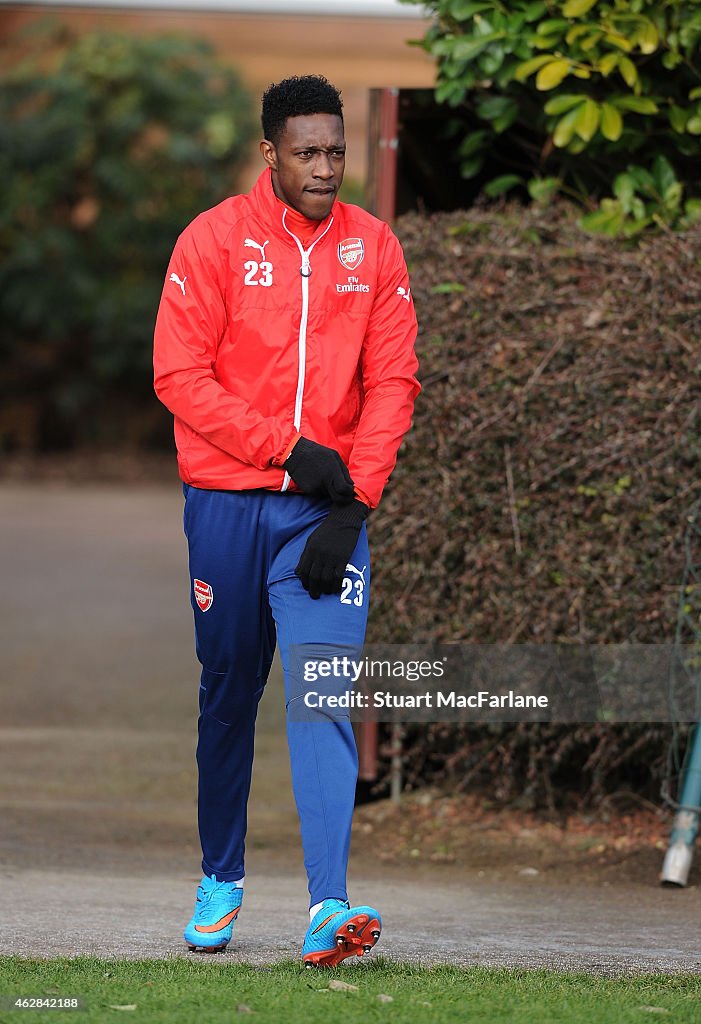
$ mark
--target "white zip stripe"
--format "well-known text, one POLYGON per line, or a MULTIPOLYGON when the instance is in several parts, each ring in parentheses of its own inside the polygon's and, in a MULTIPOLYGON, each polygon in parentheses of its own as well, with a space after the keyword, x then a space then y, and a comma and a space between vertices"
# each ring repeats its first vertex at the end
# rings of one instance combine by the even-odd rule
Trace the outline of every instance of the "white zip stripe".
MULTIPOLYGON (((313 242, 309 249, 305 250, 300 240, 287 226, 285 222, 287 210, 284 209, 282 219, 282 224, 284 228, 297 244, 302 260, 300 271, 302 279, 302 307, 298 343, 298 380, 295 400, 294 425, 296 430, 300 430, 306 368, 306 341, 309 300, 309 278, 311 271, 309 258, 314 247, 326 235, 333 223, 333 216, 323 233, 313 242)), ((290 483, 290 475, 285 472, 281 490, 286 492, 290 483)))
MULTIPOLYGON (((301 421, 302 403, 305 379, 306 363, 306 337, 308 318, 309 292, 309 275, 302 273, 302 309, 299 336, 299 357, 298 380, 295 402, 294 423, 296 430, 300 429, 301 421)), ((303 270, 309 267, 308 258, 303 264, 303 270)), ((309 257, 305 252, 304 257, 309 257)))

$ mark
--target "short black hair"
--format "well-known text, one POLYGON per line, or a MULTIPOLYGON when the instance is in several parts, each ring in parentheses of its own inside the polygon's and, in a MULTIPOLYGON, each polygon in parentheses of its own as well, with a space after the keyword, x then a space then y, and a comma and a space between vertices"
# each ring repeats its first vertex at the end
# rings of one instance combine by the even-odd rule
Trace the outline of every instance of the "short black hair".
POLYGON ((287 118, 315 114, 329 114, 338 116, 343 120, 341 93, 322 76, 307 75, 290 77, 276 84, 271 84, 262 96, 262 126, 264 138, 277 145, 284 130, 287 118))

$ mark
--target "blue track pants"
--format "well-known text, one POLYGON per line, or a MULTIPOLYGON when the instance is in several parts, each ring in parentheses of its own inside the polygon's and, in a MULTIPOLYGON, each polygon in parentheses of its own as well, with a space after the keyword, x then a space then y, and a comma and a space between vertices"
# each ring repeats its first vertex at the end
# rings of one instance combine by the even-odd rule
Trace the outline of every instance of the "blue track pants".
POLYGON ((295 703, 309 687, 302 678, 295 645, 308 644, 326 656, 362 649, 367 619, 370 574, 366 532, 363 526, 342 593, 311 599, 294 573, 308 536, 328 513, 328 501, 302 495, 262 491, 213 491, 185 485, 184 523, 188 544, 197 655, 201 665, 197 759, 199 773, 198 818, 204 873, 230 882, 244 876, 244 849, 257 708, 268 676, 277 638, 285 677, 288 740, 294 796, 299 814, 305 865, 309 880, 310 906, 330 897, 346 900, 346 874, 357 771, 357 755, 351 722, 337 712, 311 720, 295 720, 295 703))

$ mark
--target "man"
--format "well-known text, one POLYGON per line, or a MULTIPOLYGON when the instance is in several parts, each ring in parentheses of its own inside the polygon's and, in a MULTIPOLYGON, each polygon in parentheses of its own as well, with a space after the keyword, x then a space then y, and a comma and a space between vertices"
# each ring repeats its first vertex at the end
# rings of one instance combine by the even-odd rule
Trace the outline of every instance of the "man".
POLYGON ((300 715, 305 684, 295 652, 308 649, 325 654, 362 647, 368 611, 369 561, 364 518, 378 502, 409 424, 416 395, 415 320, 406 267, 399 243, 385 223, 336 199, 344 174, 345 149, 341 96, 323 77, 307 76, 272 85, 263 96, 261 153, 267 166, 250 194, 233 197, 197 217, 178 239, 167 273, 157 319, 154 354, 156 394, 174 415, 179 467, 183 483, 197 654, 202 665, 198 749, 198 814, 204 873, 184 939, 193 951, 224 950, 243 900, 246 809, 251 778, 255 717, 278 640, 285 677, 288 739, 294 794, 300 820, 311 907, 302 956, 308 965, 330 965, 370 950, 381 934, 381 916, 374 908, 347 902, 346 876, 358 756, 349 718, 300 715))

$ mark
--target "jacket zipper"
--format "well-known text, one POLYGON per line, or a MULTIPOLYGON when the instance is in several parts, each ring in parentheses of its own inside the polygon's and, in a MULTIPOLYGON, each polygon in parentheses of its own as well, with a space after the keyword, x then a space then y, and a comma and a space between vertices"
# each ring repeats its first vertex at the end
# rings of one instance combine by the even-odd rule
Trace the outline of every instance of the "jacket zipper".
MULTIPOLYGON (((299 431, 301 427, 301 421, 306 369, 306 340, 309 305, 309 279, 311 275, 310 255, 317 243, 324 237, 331 227, 333 220, 333 216, 323 233, 305 250, 300 240, 287 226, 285 222, 287 210, 284 210, 282 218, 283 227, 296 243, 300 253, 302 261, 300 269, 302 294, 302 307, 298 343, 298 380, 295 400, 294 421, 295 430, 299 431)), ((285 470, 281 491, 287 491, 291 479, 289 475, 285 470)))

